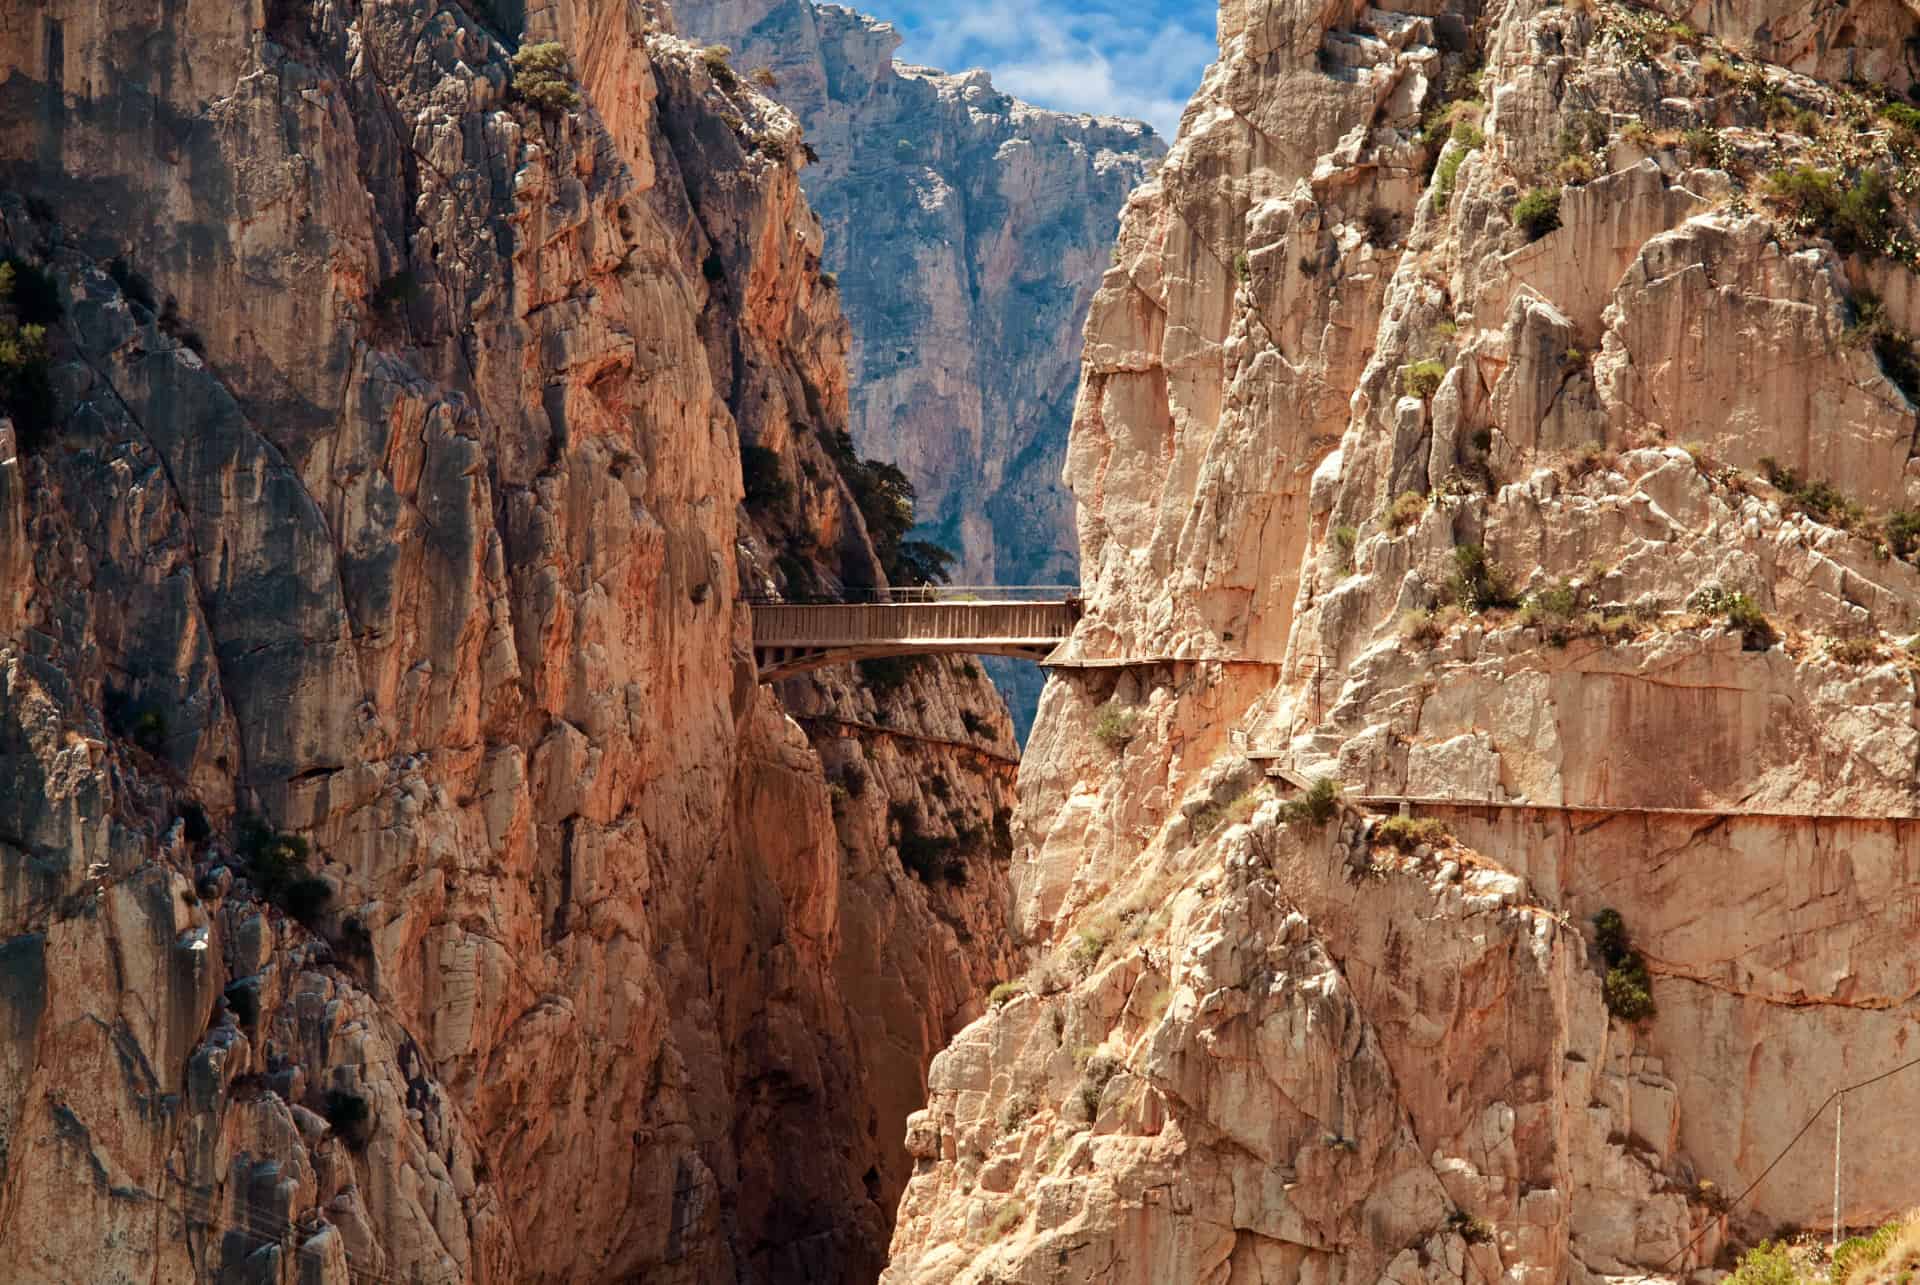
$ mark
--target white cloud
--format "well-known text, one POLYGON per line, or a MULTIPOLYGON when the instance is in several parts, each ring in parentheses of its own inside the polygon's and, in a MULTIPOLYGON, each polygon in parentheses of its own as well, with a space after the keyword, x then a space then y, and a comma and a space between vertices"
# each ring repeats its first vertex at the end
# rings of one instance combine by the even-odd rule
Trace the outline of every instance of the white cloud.
POLYGON ((1171 142, 1181 111, 1215 52, 1212 0, 911 0, 871 0, 858 6, 899 25, 906 39, 901 58, 953 71, 985 66, 1001 89, 1045 107, 1146 119, 1171 142))

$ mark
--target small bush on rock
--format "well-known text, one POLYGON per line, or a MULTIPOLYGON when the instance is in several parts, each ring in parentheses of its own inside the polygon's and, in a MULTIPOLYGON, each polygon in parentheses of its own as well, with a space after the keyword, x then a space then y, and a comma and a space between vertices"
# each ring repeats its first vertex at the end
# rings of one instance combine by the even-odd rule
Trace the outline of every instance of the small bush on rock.
POLYGON ((1282 803, 1281 819, 1288 824, 1303 827, 1320 827, 1332 820, 1339 810, 1341 789, 1339 781, 1332 777, 1323 777, 1316 780, 1300 798, 1282 803))
POLYGON ((1456 569, 1447 584, 1445 594, 1448 601, 1474 612, 1517 606, 1517 601, 1509 574, 1498 564, 1490 560, 1483 547, 1476 544, 1461 544, 1454 548, 1456 569))
POLYGON ((1469 1214, 1466 1210, 1455 1209, 1449 1217, 1448 1224, 1449 1228, 1458 1233, 1468 1244, 1483 1244, 1491 1241, 1494 1236, 1494 1229, 1485 1219, 1469 1214))
POLYGON ((1652 1016, 1656 1010, 1651 994, 1651 979, 1641 956, 1632 949, 1624 921, 1617 910, 1607 907, 1593 916, 1595 946, 1606 969, 1603 985, 1603 998, 1609 1013, 1625 1021, 1638 1022, 1652 1016))
POLYGON ((1535 187, 1523 195, 1513 208, 1511 216, 1514 226, 1525 232, 1529 241, 1537 241, 1560 226, 1560 192, 1535 187))
POLYGON ((1430 399, 1438 392, 1447 372, 1447 367, 1442 361, 1429 358, 1412 363, 1403 370, 1403 387, 1406 395, 1424 400, 1430 399))
POLYGON ((518 97, 543 111, 560 113, 580 106, 581 98, 574 86, 568 54, 563 46, 556 42, 541 42, 522 46, 513 56, 513 90, 518 97))
POLYGON ((1397 533, 1418 522, 1425 512, 1428 502, 1425 496, 1417 492, 1408 491, 1400 494, 1388 505, 1383 515, 1384 522, 1389 529, 1397 533))
POLYGON ((1885 253, 1897 220, 1886 180, 1877 171, 1867 170, 1850 181, 1837 171, 1802 165, 1774 172, 1768 177, 1767 193, 1783 209, 1795 230, 1826 235, 1840 253, 1885 253))
POLYGON ((1353 568, 1353 557, 1359 537, 1358 529, 1348 524, 1333 529, 1330 536, 1330 545, 1336 555, 1337 565, 1343 573, 1350 573, 1353 568))
POLYGON ((352 1150, 363 1149, 372 1134, 372 1110, 367 1100, 360 1095, 342 1090, 332 1090, 326 1094, 324 1109, 325 1117, 337 1136, 341 1137, 352 1150))
MULTIPOLYGON (((14 260, 0 263, 0 413, 13 420, 19 449, 24 454, 34 453, 46 442, 54 425, 55 407, 50 375, 46 323, 32 318, 46 316, 49 310, 44 300, 37 301, 30 283, 44 276, 14 260)), ((58 316, 57 293, 53 296, 52 314, 58 316)))
POLYGON ((1877 639, 1863 636, 1840 639, 1829 639, 1826 645, 1826 655, 1838 663, 1852 665, 1869 665, 1878 663, 1885 655, 1877 639))
POLYGON ((1398 632, 1401 638, 1409 642, 1432 646, 1443 640, 1447 635, 1463 619, 1464 614, 1459 607, 1450 605, 1439 609, 1411 610, 1403 613, 1398 623, 1398 632))
POLYGON ((734 50, 723 44, 714 44, 706 47, 701 52, 701 59, 714 81, 724 88, 733 88, 738 82, 738 77, 729 62, 734 50))
POLYGON ((1012 980, 996 984, 989 993, 988 1002, 993 1007, 998 1008, 1026 994, 1028 989, 1023 981, 1012 980))
POLYGON ((1373 830, 1374 840, 1403 852, 1411 853, 1424 843, 1437 848, 1449 845, 1454 838, 1444 823, 1435 818, 1391 817, 1378 823, 1373 830))
POLYGON ((1109 750, 1117 754, 1123 750, 1137 733, 1138 712, 1110 702, 1101 708, 1095 719, 1093 731, 1094 738, 1109 750))

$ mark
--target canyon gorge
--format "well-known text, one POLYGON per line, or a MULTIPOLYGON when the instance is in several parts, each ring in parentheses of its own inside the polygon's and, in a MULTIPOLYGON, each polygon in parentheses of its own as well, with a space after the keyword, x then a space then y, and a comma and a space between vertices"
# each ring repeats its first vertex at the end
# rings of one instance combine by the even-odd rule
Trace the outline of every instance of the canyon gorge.
POLYGON ((1029 110, 975 75, 893 67, 891 32, 844 9, 767 0, 180 0, 109 7, 49 0, 0 14, 0 1279, 24 1281, 1182 1283, 1708 1281, 1782 1228, 1876 1225, 1915 1206, 1920 890, 1920 386, 1918 8, 1903 1, 1424 0, 1401 11, 1320 0, 1222 0, 1219 52, 1165 157, 1142 126, 1029 110), (876 592, 914 577, 900 545, 910 525, 955 539, 973 577, 1080 577, 1084 614, 1050 661, 1027 749, 978 661, 889 657, 761 683, 752 604, 876 592), (879 459, 921 484, 910 514, 879 459), (1037 295, 1026 335, 995 328, 1037 295))
MULTIPOLYGON (((675 17, 691 39, 720 43, 743 71, 798 115, 817 160, 802 171, 803 186, 826 231, 822 259, 834 274, 854 338, 849 360, 851 434, 856 448, 898 464, 918 488, 926 533, 958 556, 953 578, 968 585, 1072 585, 1079 578, 1071 496, 1061 481, 1085 318, 1114 243, 1120 209, 1166 150, 1158 136, 1139 122, 1047 111, 999 92, 982 70, 950 74, 893 61, 901 38, 892 27, 844 7, 803 0, 675 0, 675 17)), ((1023 741, 1037 703, 1041 676, 1031 664, 984 662, 1008 696, 1023 741)))

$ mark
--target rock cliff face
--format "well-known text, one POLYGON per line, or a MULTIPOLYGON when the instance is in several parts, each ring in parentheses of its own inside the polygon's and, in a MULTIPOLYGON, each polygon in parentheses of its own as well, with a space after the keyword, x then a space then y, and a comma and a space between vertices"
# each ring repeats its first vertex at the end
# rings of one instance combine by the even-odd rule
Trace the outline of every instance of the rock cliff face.
POLYGON ((0 1276, 8 1280, 872 1280, 908 1168, 900 1142, 929 1058, 1008 970, 1005 867, 1014 741, 977 667, 926 663, 867 688, 845 673, 757 688, 742 598, 792 574, 873 585, 880 569, 831 445, 847 423, 846 326, 818 271, 822 231, 800 197, 795 118, 705 62, 643 3, 560 0, 526 17, 526 41, 560 41, 572 72, 514 82, 500 7, 410 1, 95 6, 57 2, 0 15, 0 250, 15 260, 0 323, 46 325, 46 361, 7 347, 0 439, 0 1276), (742 443, 780 477, 780 504, 742 508, 742 443))
MULTIPOLYGON (((675 0, 676 17, 689 36, 727 44, 741 73, 771 72, 771 94, 798 114, 817 158, 801 179, 825 227, 824 262, 834 272, 853 331, 851 405, 854 442, 862 452, 898 463, 919 489, 923 525, 959 556, 955 579, 974 583, 1058 584, 1077 580, 1072 501, 1061 480, 1086 311, 1110 259, 1120 208, 1166 150, 1150 128, 1138 122, 1060 113, 1032 107, 996 90, 984 71, 953 75, 892 61, 901 39, 892 27, 845 8, 802 0, 675 0)), ((1041 684, 1031 666, 992 663, 1025 734, 1041 684)))
MULTIPOLYGON (((886 1281, 1557 1281, 1689 1273, 1782 1224, 1818 1224, 1828 1213, 1832 1116, 1767 1172, 1831 1092, 1908 1062, 1920 969, 1905 941, 1916 910, 1916 672, 1904 640, 1919 622, 1912 189, 1915 12, 1899 4, 1433 4, 1413 13, 1285 0, 1235 0, 1222 6, 1220 52, 1157 179, 1134 196, 1090 323, 1069 461, 1090 610, 1071 647, 1089 666, 1050 684, 1022 771, 1015 868, 1017 925, 1046 955, 1012 997, 936 1059, 886 1281), (1272 761, 1300 780, 1337 777, 1349 801, 1324 820, 1261 769, 1272 761), (1593 923, 1614 908, 1632 945, 1593 923)), ((1863 1226, 1913 1204, 1910 1137, 1920 1074, 1909 1071, 1848 1096, 1842 1217, 1863 1226)))

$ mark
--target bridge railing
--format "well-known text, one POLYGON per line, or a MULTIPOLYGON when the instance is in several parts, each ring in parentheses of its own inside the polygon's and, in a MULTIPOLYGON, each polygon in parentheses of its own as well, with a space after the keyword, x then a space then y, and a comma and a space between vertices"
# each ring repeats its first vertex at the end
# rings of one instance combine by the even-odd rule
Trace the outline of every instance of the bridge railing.
POLYGON ((904 605, 946 603, 1037 602, 1064 602, 1077 599, 1081 591, 1079 585, 1055 584, 1051 585, 936 585, 867 589, 844 589, 832 594, 817 594, 791 599, 774 596, 748 596, 743 600, 754 606, 799 605, 904 605))
POLYGON ((1076 612, 1067 602, 1016 600, 990 603, 955 602, 839 604, 775 604, 754 608, 753 633, 756 646, 831 647, 888 642, 957 643, 970 640, 1035 646, 1061 640, 1071 633, 1076 612))

